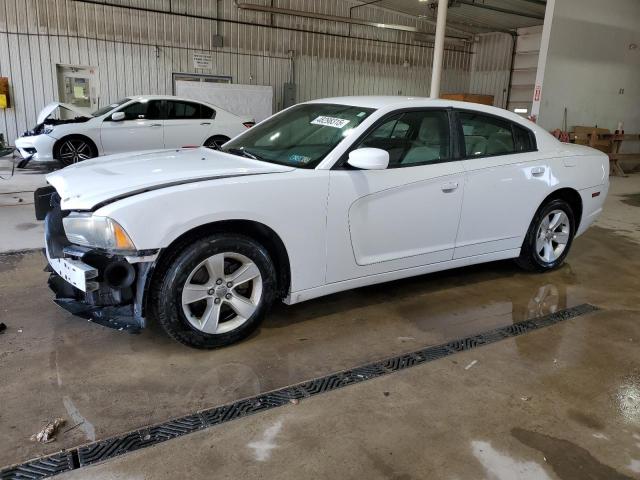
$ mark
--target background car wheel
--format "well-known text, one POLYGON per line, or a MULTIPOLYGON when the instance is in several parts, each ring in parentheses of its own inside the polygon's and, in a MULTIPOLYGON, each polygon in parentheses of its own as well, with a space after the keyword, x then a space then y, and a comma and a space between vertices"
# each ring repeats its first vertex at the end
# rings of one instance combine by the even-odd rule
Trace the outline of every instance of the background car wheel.
POLYGON ((242 235, 216 234, 183 246, 172 258, 168 258, 160 265, 151 288, 151 311, 168 335, 186 345, 197 348, 206 349, 229 345, 246 337, 257 328, 275 297, 276 291, 276 274, 274 266, 265 248, 250 238, 242 235))
POLYGON ((520 256, 516 261, 518 265, 527 270, 542 272, 558 268, 564 261, 570 249, 575 233, 575 219, 573 211, 568 203, 561 199, 556 199, 547 203, 540 208, 533 219, 523 243, 520 256))
POLYGON ((230 140, 228 137, 220 135, 216 135, 211 137, 205 141, 204 146, 211 149, 216 150, 220 150, 223 144, 229 141, 230 140))
POLYGON ((97 150, 91 141, 83 137, 77 136, 69 136, 71 137, 66 137, 59 141, 55 146, 53 154, 54 158, 58 160, 63 166, 67 166, 85 160, 96 157, 98 154, 97 150))

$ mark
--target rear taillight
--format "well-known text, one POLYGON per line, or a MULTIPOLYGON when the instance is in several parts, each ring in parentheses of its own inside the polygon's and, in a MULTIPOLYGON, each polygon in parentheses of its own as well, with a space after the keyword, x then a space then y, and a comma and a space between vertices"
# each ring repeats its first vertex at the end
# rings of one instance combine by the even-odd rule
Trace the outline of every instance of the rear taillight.
POLYGON ((250 128, 254 126, 255 124, 255 122, 251 121, 249 122, 243 122, 243 124, 246 128, 250 128))

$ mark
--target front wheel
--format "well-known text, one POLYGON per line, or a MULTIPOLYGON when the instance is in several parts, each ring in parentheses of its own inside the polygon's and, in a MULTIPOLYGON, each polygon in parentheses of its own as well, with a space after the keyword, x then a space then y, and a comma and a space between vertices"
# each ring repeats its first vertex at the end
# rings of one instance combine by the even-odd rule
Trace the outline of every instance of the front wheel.
POLYGON ((227 136, 217 135, 213 136, 206 140, 203 146, 215 150, 220 150, 224 144, 230 140, 227 136))
POLYGON ((179 342, 195 348, 208 349, 229 345, 246 337, 258 327, 275 297, 276 287, 276 276, 275 269, 267 251, 263 246, 246 236, 226 234, 215 234, 187 245, 160 266, 151 291, 152 311, 167 334, 179 342))
POLYGON ((72 136, 63 139, 56 145, 54 153, 54 158, 60 161, 63 166, 68 166, 97 156, 97 151, 90 141, 80 136, 72 136))
POLYGON ((518 265, 527 270, 542 272, 552 270, 562 265, 568 253, 575 235, 575 218, 571 206, 565 201, 561 199, 555 199, 547 203, 540 208, 532 221, 522 246, 520 256, 516 261, 518 265))

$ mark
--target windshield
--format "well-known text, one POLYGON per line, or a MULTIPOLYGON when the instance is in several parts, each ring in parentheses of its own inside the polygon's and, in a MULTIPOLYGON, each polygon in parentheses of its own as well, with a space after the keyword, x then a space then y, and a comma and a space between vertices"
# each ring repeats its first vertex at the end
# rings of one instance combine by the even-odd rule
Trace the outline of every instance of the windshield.
POLYGON ((366 108, 343 105, 325 104, 298 104, 297 105, 253 128, 239 138, 226 143, 222 150, 228 153, 298 168, 315 168, 328 153, 356 127, 366 119, 374 110, 366 108))
POLYGON ((131 100, 130 98, 126 98, 119 100, 116 102, 109 105, 107 105, 95 111, 90 114, 94 117, 98 117, 103 115, 118 107, 131 100))

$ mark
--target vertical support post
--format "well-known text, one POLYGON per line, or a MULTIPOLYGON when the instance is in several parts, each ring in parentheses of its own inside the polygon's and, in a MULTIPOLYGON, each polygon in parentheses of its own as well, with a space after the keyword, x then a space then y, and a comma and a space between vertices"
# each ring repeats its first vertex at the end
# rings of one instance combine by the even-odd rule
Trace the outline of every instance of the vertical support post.
POLYGON ((547 0, 543 27, 537 67, 535 84, 530 115, 530 119, 537 123, 539 119, 540 106, 542 95, 542 89, 548 52, 550 36, 555 4, 555 0, 547 0))
POLYGON ((440 85, 441 81, 446 25, 446 21, 448 5, 448 0, 439 0, 438 5, 436 29, 434 50, 430 91, 430 98, 437 99, 440 94, 440 85))

